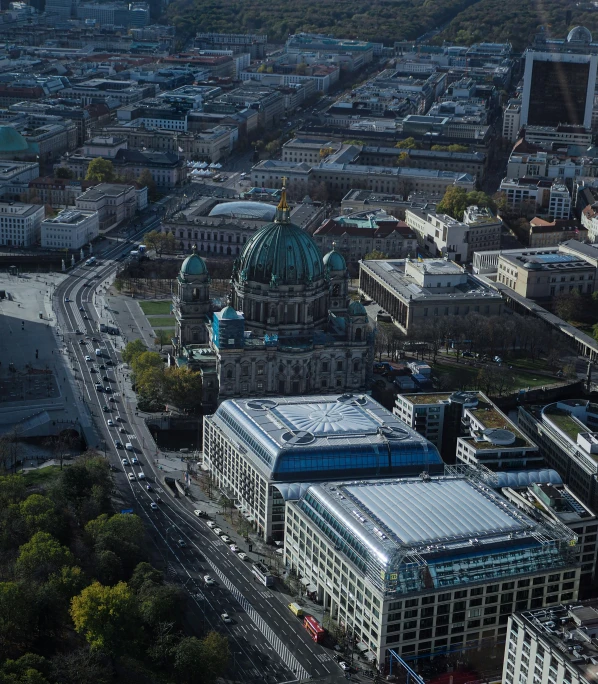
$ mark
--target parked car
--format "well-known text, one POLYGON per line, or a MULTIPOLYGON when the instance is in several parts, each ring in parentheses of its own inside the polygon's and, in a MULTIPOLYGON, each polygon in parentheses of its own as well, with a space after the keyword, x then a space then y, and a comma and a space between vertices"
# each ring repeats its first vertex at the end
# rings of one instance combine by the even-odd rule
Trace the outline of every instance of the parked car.
POLYGON ((238 554, 238 558, 244 561, 248 559, 248 557, 246 553, 244 552, 239 552, 238 554))
POLYGON ((221 537, 222 541, 223 541, 228 544, 232 542, 231 538, 226 535, 222 535, 221 537))
POLYGON ((207 528, 213 529, 216 527, 216 523, 213 521, 209 521, 205 524, 209 527, 207 528))
POLYGON ((351 669, 349 664, 348 663, 344 661, 340 661, 339 664, 339 665, 343 671, 347 672, 351 669))
POLYGON ((216 535, 218 535, 222 534, 222 530, 218 527, 213 527, 212 530, 216 535))
POLYGON ((236 553, 240 551, 239 547, 235 544, 234 543, 229 545, 231 552, 236 553))

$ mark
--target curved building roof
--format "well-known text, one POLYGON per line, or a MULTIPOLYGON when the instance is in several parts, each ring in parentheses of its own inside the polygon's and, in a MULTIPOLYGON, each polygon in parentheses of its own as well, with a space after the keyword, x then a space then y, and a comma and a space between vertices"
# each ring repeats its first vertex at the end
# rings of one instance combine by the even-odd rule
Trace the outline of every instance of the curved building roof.
POLYGON ((271 481, 302 482, 339 477, 368 477, 417 474, 426 469, 436 472, 442 471, 443 462, 435 446, 368 396, 348 394, 337 396, 282 397, 246 400, 235 399, 224 401, 210 419, 246 449, 246 456, 271 481))
POLYGON ((527 487, 533 484, 563 484, 561 477, 555 470, 549 469, 542 469, 544 470, 505 472, 499 472, 495 473, 497 480, 496 488, 509 487, 516 488, 527 487))
POLYGON ((207 267, 204 260, 196 253, 194 248, 193 253, 185 259, 181 267, 180 274, 182 277, 187 276, 194 276, 207 275, 208 273, 207 267))
POLYGON ((11 126, 0 126, 0 151, 5 152, 15 152, 26 151, 28 148, 28 144, 24 137, 14 128, 11 126))
POLYGON ((347 267, 346 262, 342 254, 336 251, 333 245, 333 249, 323 257, 323 263, 325 267, 332 271, 346 271, 347 267))
POLYGON ((226 202, 217 205, 209 212, 209 216, 216 216, 271 221, 275 218, 276 212, 276 207, 270 204, 258 202, 244 201, 226 202))
POLYGON ((365 308, 361 302, 353 300, 348 307, 348 312, 349 316, 360 316, 367 315, 365 308))
POLYGON ((324 277, 322 258, 312 237, 290 221, 290 210, 286 202, 286 192, 283 187, 281 200, 277 208, 274 222, 263 226, 246 244, 242 253, 235 263, 233 277, 265 284, 280 285, 290 285, 305 284, 324 277))
POLYGON ((588 43, 588 44, 592 42, 592 35, 590 31, 585 27, 581 26, 577 26, 570 30, 566 40, 568 42, 579 42, 588 43))

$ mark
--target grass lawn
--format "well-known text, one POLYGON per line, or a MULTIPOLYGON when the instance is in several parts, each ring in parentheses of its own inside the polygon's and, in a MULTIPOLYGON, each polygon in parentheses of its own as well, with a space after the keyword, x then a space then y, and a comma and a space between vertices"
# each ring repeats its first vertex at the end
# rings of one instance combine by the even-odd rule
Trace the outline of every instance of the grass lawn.
MULTIPOLYGON (((174 337, 175 331, 174 329, 160 328, 160 330, 166 332, 170 338, 174 337)), ((154 333, 156 333, 156 330, 154 330, 154 333)))
POLYGON ((139 302, 140 307, 146 315, 166 314, 170 313, 171 307, 171 301, 167 300, 162 301, 145 301, 139 302))
POLYGON ((32 486, 47 483, 57 477, 60 472, 60 465, 53 465, 29 471, 23 475, 27 486, 32 486))
MULTIPOLYGON (((475 389, 478 385, 477 380, 477 376, 480 369, 468 366, 464 363, 459 366, 439 363, 433 365, 433 369, 436 375, 440 376, 448 374, 454 376, 455 380, 455 388, 475 389)), ((515 383, 514 390, 530 387, 532 388, 550 384, 556 381, 556 378, 549 378, 529 372, 521 371, 515 367, 511 370, 502 366, 505 372, 510 372, 515 378, 515 383)))
POLYGON ((175 321, 175 317, 161 317, 153 316, 147 318, 152 327, 160 327, 171 326, 175 321))

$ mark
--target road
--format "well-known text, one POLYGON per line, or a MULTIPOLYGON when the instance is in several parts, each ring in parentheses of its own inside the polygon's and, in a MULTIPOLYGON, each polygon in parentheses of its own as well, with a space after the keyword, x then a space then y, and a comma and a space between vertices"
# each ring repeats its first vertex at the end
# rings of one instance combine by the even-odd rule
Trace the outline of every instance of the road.
POLYGON ((328 650, 310 640, 300 621, 291 614, 286 605, 285 597, 274 589, 258 584, 251 572, 250 564, 239 559, 220 538, 207 527, 204 520, 196 517, 188 500, 175 498, 162 486, 154 465, 156 447, 146 443, 134 404, 125 400, 125 384, 129 373, 119 356, 120 338, 98 332, 101 315, 94 292, 103 289, 116 268, 116 258, 132 249, 132 244, 121 242, 97 257, 101 264, 93 269, 81 265, 55 291, 55 306, 66 344, 70 350, 72 366, 79 370, 81 398, 91 413, 97 443, 115 470, 114 479, 117 493, 143 520, 156 553, 162 558, 169 578, 183 586, 189 597, 189 620, 197 630, 214 629, 227 634, 233 655, 230 676, 241 681, 287 682, 340 673, 328 650), (139 465, 123 466, 121 460, 125 456, 139 459, 139 465), (116 447, 116 441, 133 445, 134 453, 116 447), (206 587, 203 577, 209 573, 216 581, 215 585, 206 587), (163 501, 155 511, 149 506, 159 495, 163 501), (220 616, 227 612, 233 619, 232 624, 225 624, 220 616), (107 391, 94 389, 98 380, 107 391), (101 357, 96 356, 96 349, 101 350, 101 357), (138 479, 142 471, 146 479, 138 479))

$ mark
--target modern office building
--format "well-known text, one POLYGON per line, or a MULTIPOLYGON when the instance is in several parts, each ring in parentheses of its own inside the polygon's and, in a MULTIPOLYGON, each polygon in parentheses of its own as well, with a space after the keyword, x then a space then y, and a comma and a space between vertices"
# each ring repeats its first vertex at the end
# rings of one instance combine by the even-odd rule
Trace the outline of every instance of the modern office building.
POLYGON ((76 250, 88 244, 99 235, 99 220, 97 211, 87 211, 74 209, 62 210, 56 217, 45 219, 41 224, 41 246, 50 249, 65 249, 76 250))
POLYGON ((503 112, 503 129, 502 133, 503 137, 513 144, 517 141, 521 127, 521 101, 512 99, 508 103, 503 112))
POLYGON ((513 611, 555 605, 578 598, 579 570, 571 549, 576 537, 567 528, 531 519, 477 479, 455 476, 430 476, 425 473, 419 478, 396 478, 389 480, 345 479, 341 481, 288 486, 283 494, 286 500, 285 563, 307 583, 307 592, 323 604, 332 619, 355 636, 379 664, 386 663, 390 648, 403 658, 432 655, 488 646, 495 652, 506 635, 508 618, 513 611))
POLYGON ((34 245, 40 240, 41 230, 41 223, 45 215, 44 206, 11 201, 9 202, 0 202, 0 245, 12 247, 28 247, 34 245))
POLYGON ((528 48, 525 54, 524 84, 522 97, 520 125, 557 127, 561 123, 591 129, 598 61, 598 45, 592 42, 592 36, 589 30, 584 27, 576 27, 569 32, 566 41, 547 40, 543 34, 536 38, 532 47, 528 48))
POLYGON ((570 603, 570 596, 560 605, 547 609, 539 608, 514 614, 509 620, 506 647, 504 657, 502 683, 507 684, 591 684, 596 682, 598 671, 598 603, 594 600, 581 603, 570 603))
POLYGON ((406 211, 406 224, 418 234, 419 249, 418 256, 427 257, 444 257, 459 263, 468 261, 469 256, 469 246, 467 241, 469 230, 465 224, 445 214, 438 214, 434 212, 422 212, 410 209, 406 211))
POLYGON ((369 260, 360 262, 359 292, 374 300, 390 315, 397 326, 407 333, 410 329, 445 316, 462 316, 474 311, 483 315, 499 315, 503 310, 503 302, 500 294, 477 279, 456 263, 442 259, 369 260))
POLYGON ((230 498, 236 501, 265 540, 282 540, 284 532, 284 503, 290 491, 303 492, 309 485, 297 484, 348 477, 359 479, 414 475, 423 472, 442 473, 443 462, 436 448, 424 438, 366 395, 335 395, 292 396, 245 400, 231 399, 223 402, 214 414, 204 418, 204 467, 208 469, 213 480, 230 498))
POLYGON ((593 510, 598 510, 598 406, 587 400, 565 400, 543 406, 519 406, 518 423, 521 430, 540 447, 547 465, 557 471, 568 486, 582 502, 593 510))

